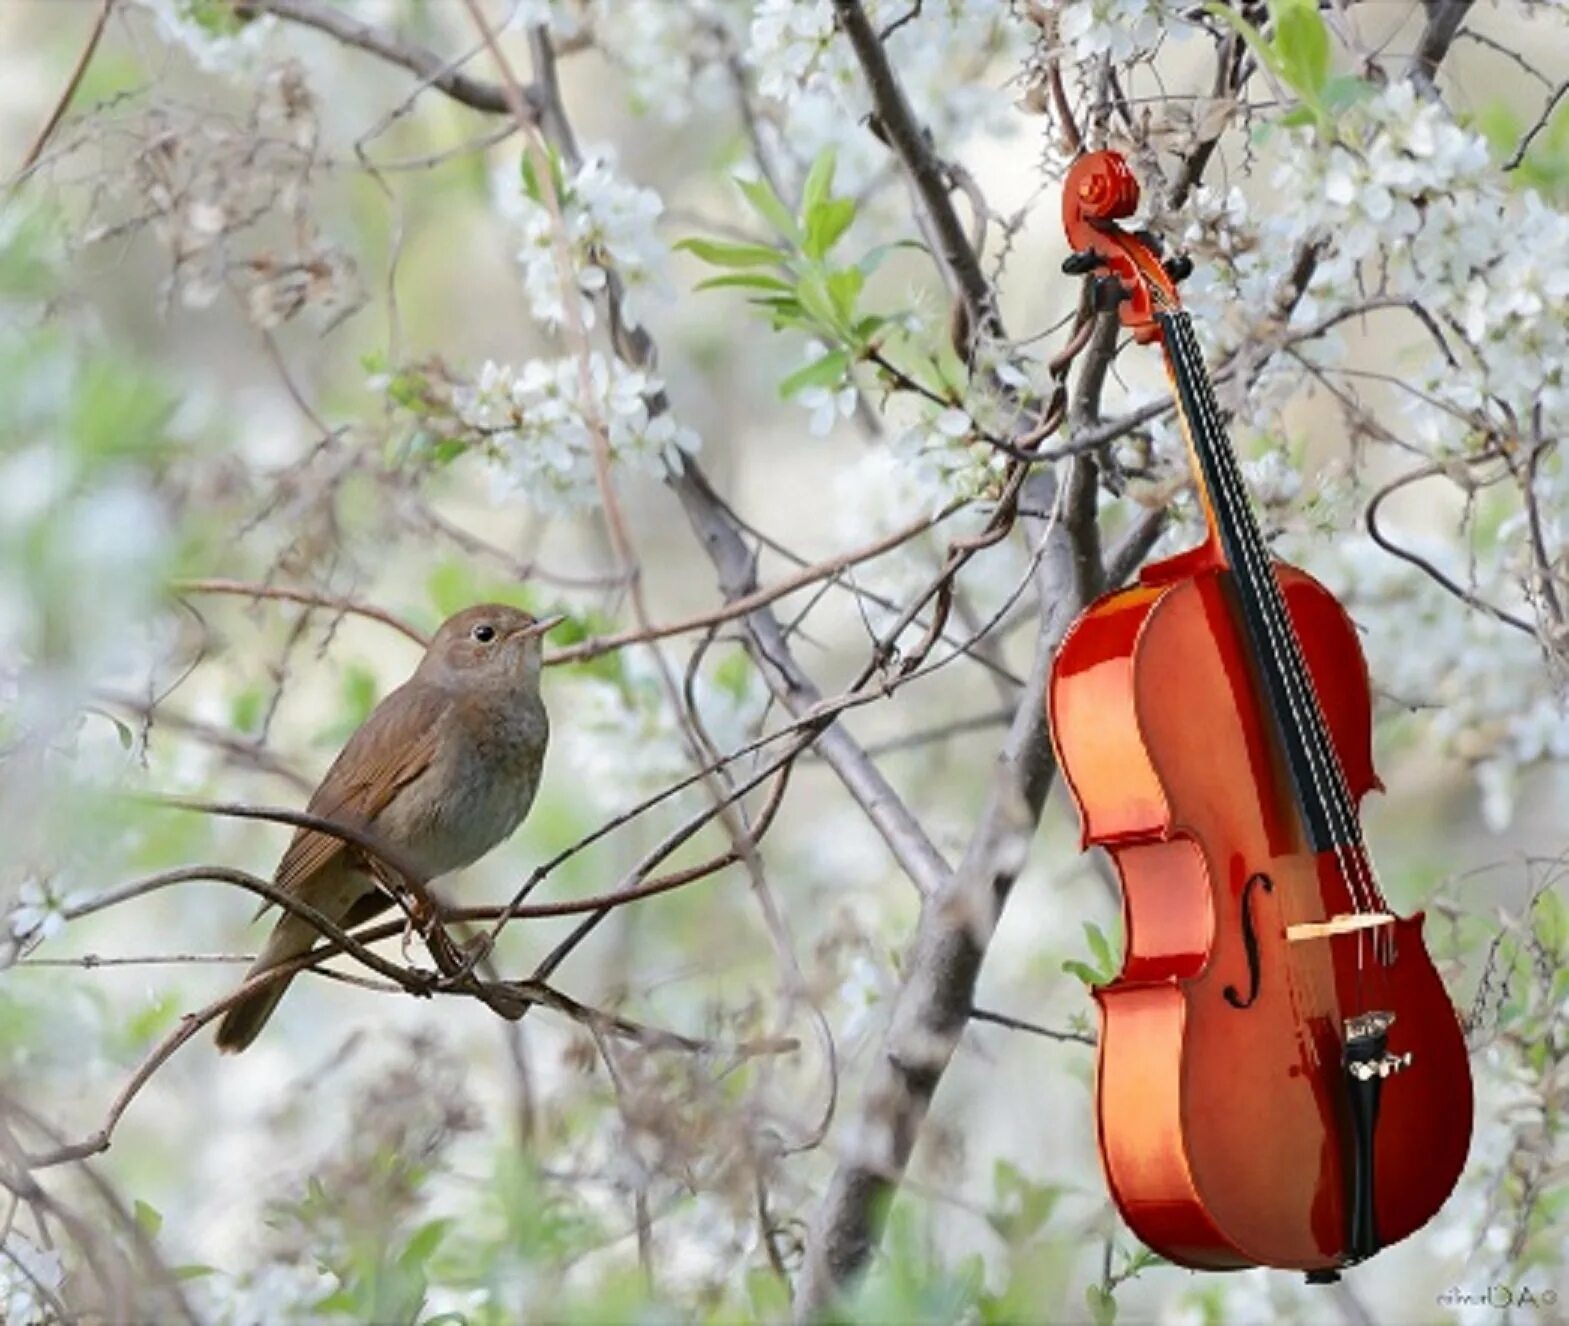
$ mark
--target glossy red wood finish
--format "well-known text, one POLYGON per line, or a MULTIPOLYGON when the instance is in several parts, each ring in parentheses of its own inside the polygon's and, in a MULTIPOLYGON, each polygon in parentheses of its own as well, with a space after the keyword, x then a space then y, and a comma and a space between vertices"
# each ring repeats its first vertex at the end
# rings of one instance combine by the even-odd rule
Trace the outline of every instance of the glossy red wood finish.
POLYGON ((1063 222, 1068 241, 1076 253, 1093 252, 1103 260, 1105 270, 1119 278, 1126 295, 1118 309, 1119 318, 1140 344, 1160 340, 1160 332, 1154 318, 1157 305, 1174 308, 1180 305, 1174 283, 1157 258, 1142 242, 1118 229, 1115 223, 1134 214, 1140 197, 1138 185, 1123 157, 1114 151, 1083 154, 1069 169, 1063 186, 1063 222))
MULTIPOLYGON (((1385 1083, 1374 1151, 1377 1225, 1384 1246, 1410 1235, 1440 1208, 1464 1165, 1471 1129, 1471 1085, 1459 1021, 1421 940, 1421 915, 1398 922, 1394 960, 1382 963, 1366 933, 1288 944, 1285 927, 1357 910, 1346 873, 1361 864, 1307 847, 1219 559, 1201 552, 1151 569, 1142 585, 1108 595, 1085 612, 1060 649, 1047 701, 1059 762, 1081 812, 1085 843, 1105 846, 1121 875, 1126 956, 1119 978, 1096 993, 1102 1016, 1097 1085, 1098 1134, 1108 1182, 1122 1214, 1141 1240, 1178 1263, 1211 1270, 1256 1265, 1320 1270, 1344 1262, 1349 1145, 1342 1052, 1344 1018, 1376 1008, 1395 1013, 1388 1049, 1413 1055, 1412 1067, 1385 1083), (1251 895, 1260 980, 1253 1004, 1236 1009, 1223 992, 1250 988, 1243 908, 1245 882, 1261 871, 1274 885, 1251 895)), ((1367 672, 1354 628, 1333 598, 1305 573, 1282 566, 1276 572, 1353 799, 1374 788, 1367 672)))

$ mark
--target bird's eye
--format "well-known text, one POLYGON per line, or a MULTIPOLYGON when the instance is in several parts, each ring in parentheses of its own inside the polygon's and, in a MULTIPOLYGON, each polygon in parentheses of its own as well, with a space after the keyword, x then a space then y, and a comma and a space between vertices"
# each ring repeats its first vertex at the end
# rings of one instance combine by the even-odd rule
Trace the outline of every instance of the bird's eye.
POLYGON ((488 624, 479 624, 474 627, 471 633, 473 638, 480 643, 489 643, 495 638, 496 632, 494 627, 488 624))

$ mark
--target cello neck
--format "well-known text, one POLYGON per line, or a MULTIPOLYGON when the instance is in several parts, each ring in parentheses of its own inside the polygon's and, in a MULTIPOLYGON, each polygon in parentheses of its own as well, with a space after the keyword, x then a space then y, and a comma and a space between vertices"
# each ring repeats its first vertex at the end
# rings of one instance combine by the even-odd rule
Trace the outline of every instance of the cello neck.
POLYGON ((1188 315, 1180 309, 1156 314, 1182 423, 1189 443, 1195 480, 1210 528, 1234 588, 1245 636, 1275 725, 1294 798, 1310 845, 1317 851, 1360 844, 1359 819, 1334 753, 1319 701, 1276 576, 1273 559, 1253 511, 1234 449, 1229 441, 1188 315))
POLYGON ((1168 371, 1175 394, 1179 420, 1188 444, 1193 478, 1207 522, 1210 540, 1239 580, 1269 563, 1267 546, 1255 516, 1188 314, 1179 309, 1156 314, 1168 371))

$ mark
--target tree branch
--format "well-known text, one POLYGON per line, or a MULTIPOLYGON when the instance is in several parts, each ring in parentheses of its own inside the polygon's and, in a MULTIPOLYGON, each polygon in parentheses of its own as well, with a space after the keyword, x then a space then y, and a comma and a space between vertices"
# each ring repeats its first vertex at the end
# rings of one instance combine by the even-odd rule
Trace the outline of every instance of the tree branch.
POLYGON ((66 114, 71 102, 79 88, 101 40, 113 7, 114 0, 101 0, 100 7, 91 27, 86 41, 68 77, 67 82, 45 123, 24 156, 11 182, 12 189, 27 177, 66 114))
POLYGON ((970 329, 1000 339, 1004 333, 993 292, 949 194, 948 174, 932 146, 930 134, 917 119, 890 64, 884 46, 858 0, 833 0, 837 22, 849 41, 866 78, 881 129, 902 166, 938 240, 941 257, 965 305, 970 329))
MULTIPOLYGON (((826 726, 815 746, 874 825, 904 871, 922 894, 932 894, 950 874, 950 868, 921 825, 866 753, 842 725, 826 726)), ((715 567, 727 600, 742 599, 756 592, 755 562, 740 534, 699 468, 689 464, 671 482, 694 530, 715 567)), ((757 661, 774 694, 793 716, 800 719, 819 706, 823 694, 795 659, 776 617, 762 606, 747 614, 744 622, 754 644, 757 661)))
POLYGON ((1427 16, 1413 55, 1408 75, 1421 87, 1428 89, 1433 87, 1437 72, 1471 7, 1473 0, 1422 0, 1427 16))
MULTIPOLYGON (((941 890, 924 901, 902 984, 857 1117, 846 1133, 856 1140, 846 1150, 814 1220, 796 1302, 797 1320, 810 1321, 827 1311, 837 1294, 866 1266, 879 1236, 889 1197, 902 1178, 937 1087, 969 1019, 982 960, 1012 885, 1022 867, 1056 766, 1045 722, 1045 692, 1056 648, 1091 588, 1081 577, 1093 546, 1094 478, 1069 475, 1063 498, 1065 514, 1048 522, 1025 516, 1032 538, 1046 540, 1036 583, 1043 610, 1034 666, 994 769, 992 788, 962 862, 941 890)), ((1058 502, 1054 473, 1042 469, 1029 479, 1025 507, 1050 511, 1058 502)))
POLYGON ((224 595, 291 602, 311 607, 327 608, 340 614, 355 615, 376 621, 393 629, 423 648, 429 644, 429 637, 409 622, 388 611, 351 597, 310 590, 221 578, 175 579, 170 588, 177 594, 224 595))
MULTIPOLYGON (((439 54, 427 48, 401 41, 392 35, 319 0, 232 0, 236 12, 242 19, 268 14, 318 31, 412 73, 452 99, 475 110, 490 114, 509 114, 511 109, 505 88, 467 76, 439 54)), ((526 110, 536 121, 541 113, 541 95, 533 88, 525 90, 526 110)))

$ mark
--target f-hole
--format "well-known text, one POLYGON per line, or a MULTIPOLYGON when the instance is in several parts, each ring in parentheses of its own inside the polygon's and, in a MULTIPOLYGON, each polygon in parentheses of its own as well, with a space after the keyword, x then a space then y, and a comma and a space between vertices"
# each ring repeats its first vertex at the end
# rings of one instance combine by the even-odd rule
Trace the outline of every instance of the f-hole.
POLYGON ((1258 940, 1254 924, 1251 905, 1255 886, 1261 886, 1266 893, 1272 892, 1273 884, 1268 876, 1260 872, 1253 875, 1246 881, 1241 899, 1242 933, 1249 973, 1249 989, 1245 998, 1240 995, 1235 985, 1228 984, 1223 991, 1224 998, 1233 1008, 1246 1009, 1252 1006, 1258 996, 1261 976, 1258 940))

